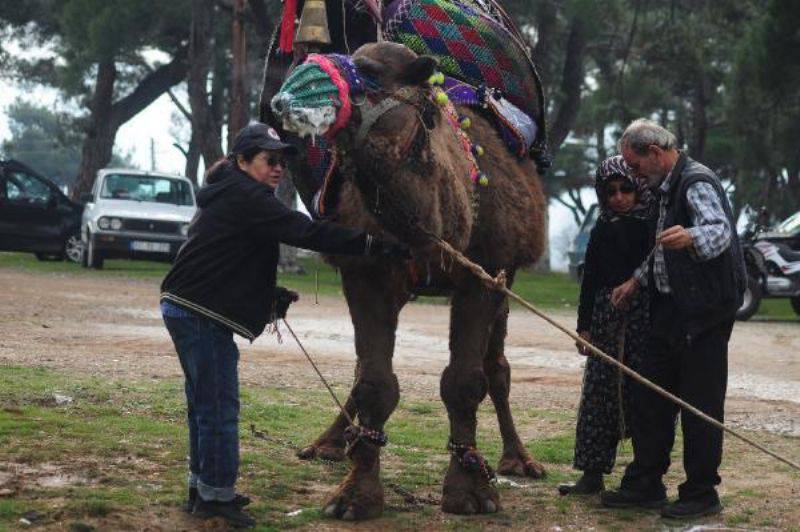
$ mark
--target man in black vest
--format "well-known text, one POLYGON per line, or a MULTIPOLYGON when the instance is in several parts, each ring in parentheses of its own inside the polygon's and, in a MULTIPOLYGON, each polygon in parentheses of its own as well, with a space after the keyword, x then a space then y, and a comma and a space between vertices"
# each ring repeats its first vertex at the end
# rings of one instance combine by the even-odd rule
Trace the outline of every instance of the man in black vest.
MULTIPOLYGON (((649 261, 641 266, 630 280, 615 289, 612 295, 612 304, 620 305, 637 289, 644 287, 652 292, 652 330, 648 351, 642 359, 642 375, 718 420, 723 421, 727 376, 727 351, 736 311, 741 304, 745 277, 741 251, 730 206, 723 188, 714 172, 678 150, 675 135, 649 120, 639 119, 628 126, 620 140, 620 150, 636 176, 645 181, 660 197, 656 249, 649 261)), ((606 492, 602 496, 603 505, 611 507, 660 507, 663 517, 693 517, 718 513, 721 507, 715 486, 721 482, 718 471, 722 455, 723 432, 687 411, 681 411, 684 445, 684 466, 688 480, 679 486, 679 500, 666 506, 666 489, 661 479, 670 465, 670 454, 674 441, 678 406, 643 386, 637 386, 632 433, 634 460, 627 468, 619 490, 606 492)))

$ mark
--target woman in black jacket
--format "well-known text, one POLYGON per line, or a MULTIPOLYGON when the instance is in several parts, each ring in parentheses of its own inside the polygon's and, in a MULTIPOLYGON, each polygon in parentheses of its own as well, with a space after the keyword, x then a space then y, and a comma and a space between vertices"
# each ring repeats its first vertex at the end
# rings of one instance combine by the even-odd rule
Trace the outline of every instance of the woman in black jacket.
POLYGON ((247 126, 239 132, 230 156, 214 165, 208 172, 205 185, 197 195, 198 211, 189 228, 188 238, 161 286, 161 310, 185 375, 190 447, 188 511, 200 517, 222 516, 234 526, 252 526, 255 522, 242 509, 250 500, 234 492, 239 463, 238 432, 239 401, 237 365, 239 356, 233 332, 251 341, 262 333, 268 321, 283 317, 290 302, 297 299, 297 294, 275 286, 280 242, 328 254, 378 254, 402 259, 409 255, 404 246, 378 240, 362 231, 311 219, 284 206, 274 195, 286 164, 284 156, 295 149, 284 143, 273 129, 258 123, 247 126))
MULTIPOLYGON (((640 290, 627 308, 615 308, 610 301, 611 290, 628 279, 647 256, 653 244, 654 203, 648 190, 637 185, 620 155, 604 160, 597 170, 595 184, 600 212, 597 223, 591 232, 586 254, 579 306, 577 331, 582 337, 635 370, 644 353, 649 317, 649 308, 646 291, 640 290)), ((562 494, 591 494, 603 490, 603 474, 609 474, 614 466, 618 442, 627 435, 630 419, 628 382, 618 369, 594 357, 589 357, 586 362, 582 393, 577 422, 574 467, 584 473, 577 483, 558 486, 562 494)), ((581 354, 589 354, 579 346, 581 354)))

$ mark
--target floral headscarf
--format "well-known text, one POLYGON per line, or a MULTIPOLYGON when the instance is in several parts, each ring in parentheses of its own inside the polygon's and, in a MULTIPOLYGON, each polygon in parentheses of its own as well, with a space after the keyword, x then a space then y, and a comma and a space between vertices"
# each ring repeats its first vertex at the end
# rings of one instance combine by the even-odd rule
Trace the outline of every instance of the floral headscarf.
POLYGON ((633 178, 631 170, 620 154, 608 158, 601 162, 596 171, 595 180, 595 186, 600 212, 599 219, 609 220, 617 216, 628 216, 643 219, 650 218, 654 212, 653 194, 643 181, 633 178), (614 212, 608 205, 605 190, 609 180, 621 178, 628 181, 636 187, 636 203, 628 213, 622 214, 614 212))

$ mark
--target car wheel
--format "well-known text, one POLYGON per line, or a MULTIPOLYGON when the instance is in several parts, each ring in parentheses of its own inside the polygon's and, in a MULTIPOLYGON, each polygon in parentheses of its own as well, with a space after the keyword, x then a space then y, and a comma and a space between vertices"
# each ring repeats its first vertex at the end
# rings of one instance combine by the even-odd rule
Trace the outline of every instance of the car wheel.
POLYGON ((790 300, 792 308, 797 315, 800 316, 800 296, 798 297, 794 297, 790 300))
POLYGON ((78 264, 82 263, 84 255, 84 246, 79 233, 75 233, 67 239, 64 245, 64 256, 71 262, 78 264))
POLYGON ((91 235, 90 233, 88 236, 88 244, 86 245, 86 249, 83 255, 84 257, 84 266, 95 269, 102 269, 103 267, 104 259, 95 248, 91 235))
POLYGON ((761 286, 757 278, 749 275, 747 277, 747 284, 743 298, 743 302, 736 314, 736 319, 743 321, 749 320, 759 309, 762 293, 761 286))

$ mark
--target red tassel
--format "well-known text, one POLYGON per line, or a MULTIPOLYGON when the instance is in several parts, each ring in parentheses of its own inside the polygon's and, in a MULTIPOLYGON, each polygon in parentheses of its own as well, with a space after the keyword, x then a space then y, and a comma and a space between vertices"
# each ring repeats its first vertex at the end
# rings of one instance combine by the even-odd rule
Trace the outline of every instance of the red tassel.
POLYGON ((280 43, 280 49, 283 54, 291 54, 293 50, 293 45, 295 24, 297 7, 297 0, 285 0, 284 4, 283 15, 281 26, 280 43))

